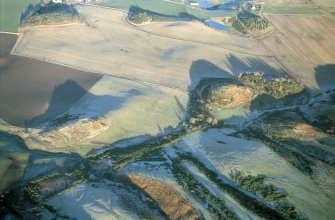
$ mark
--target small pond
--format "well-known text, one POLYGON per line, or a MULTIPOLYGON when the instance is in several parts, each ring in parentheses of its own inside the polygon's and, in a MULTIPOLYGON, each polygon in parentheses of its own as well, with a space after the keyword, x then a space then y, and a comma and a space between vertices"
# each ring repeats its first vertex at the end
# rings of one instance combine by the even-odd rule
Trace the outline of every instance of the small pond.
POLYGON ((202 0, 198 0, 199 3, 202 8, 208 9, 213 7, 214 5, 210 3, 206 2, 208 1, 202 0))
POLYGON ((229 29, 230 28, 226 25, 210 20, 208 20, 204 22, 207 24, 207 25, 216 29, 225 31, 229 29))

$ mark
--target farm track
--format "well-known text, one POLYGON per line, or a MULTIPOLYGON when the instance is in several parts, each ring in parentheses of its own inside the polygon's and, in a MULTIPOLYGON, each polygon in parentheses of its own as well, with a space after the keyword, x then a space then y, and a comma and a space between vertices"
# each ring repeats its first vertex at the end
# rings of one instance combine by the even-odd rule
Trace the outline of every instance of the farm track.
MULTIPOLYGON (((254 56, 259 57, 274 57, 270 55, 266 55, 251 53, 247 53, 242 51, 230 49, 228 48, 212 44, 199 41, 192 40, 188 40, 183 38, 168 36, 170 35, 160 34, 154 33, 150 31, 144 30, 141 27, 141 25, 136 25, 132 23, 128 20, 127 16, 124 16, 123 23, 124 21, 124 24, 133 29, 139 31, 155 36, 161 37, 169 39, 178 40, 183 42, 194 43, 203 45, 211 47, 223 49, 228 51, 242 54, 254 56)), ((120 11, 127 13, 127 11, 120 9, 108 7, 101 6, 90 4, 82 4, 80 5, 94 7, 103 8, 111 10, 120 11)))
POLYGON ((148 34, 160 37, 162 37, 170 39, 177 40, 190 43, 194 43, 203 45, 207 46, 212 47, 223 49, 228 51, 231 52, 247 55, 258 57, 264 57, 271 58, 274 56, 268 55, 264 55, 251 53, 247 53, 242 51, 234 50, 212 44, 206 43, 200 41, 188 40, 181 38, 169 36, 167 35, 154 33, 146 30, 141 29, 141 26, 137 26, 133 24, 125 17, 124 19, 125 23, 126 23, 134 29, 141 31, 148 34))

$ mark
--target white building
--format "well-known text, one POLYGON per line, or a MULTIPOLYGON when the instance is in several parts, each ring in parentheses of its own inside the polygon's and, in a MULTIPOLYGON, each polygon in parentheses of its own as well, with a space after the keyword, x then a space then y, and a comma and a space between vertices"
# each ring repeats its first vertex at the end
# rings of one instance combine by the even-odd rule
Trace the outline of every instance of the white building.
POLYGON ((63 3, 63 0, 52 0, 52 2, 57 4, 62 3, 63 3))

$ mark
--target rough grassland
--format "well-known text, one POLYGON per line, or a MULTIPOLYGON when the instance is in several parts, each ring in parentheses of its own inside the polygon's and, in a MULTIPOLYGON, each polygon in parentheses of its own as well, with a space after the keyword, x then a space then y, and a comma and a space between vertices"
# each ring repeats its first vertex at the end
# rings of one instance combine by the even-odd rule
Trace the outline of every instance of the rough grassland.
MULTIPOLYGON (((266 72, 280 72, 280 68, 270 57, 260 56, 258 51, 255 56, 251 50, 249 54, 241 53, 205 44, 159 36, 144 32, 125 22, 126 12, 86 6, 79 6, 78 10, 91 26, 77 25, 62 27, 38 28, 27 31, 15 50, 15 54, 54 61, 91 71, 126 78, 174 87, 184 90, 192 89, 203 77, 226 77, 232 73, 255 69, 266 72)), ((260 46, 254 42, 254 49, 260 46)), ((201 29, 195 33, 203 32, 201 29)), ((247 45, 250 40, 245 41, 247 45)), ((210 33, 207 38, 211 38, 210 33)))
POLYGON ((21 13, 25 11, 29 4, 33 4, 33 5, 37 4, 41 1, 39 0, 0 0, 0 31, 7 32, 18 32, 18 27, 20 23, 20 19, 21 13))
POLYGON ((331 85, 335 82, 332 80, 331 73, 327 68, 323 69, 317 69, 319 66, 333 64, 335 63, 335 46, 334 42, 335 28, 335 22, 326 17, 315 15, 297 16, 267 15, 267 17, 277 30, 276 33, 266 38, 260 40, 265 47, 287 68, 290 74, 301 79, 304 84, 313 89, 317 89, 320 87, 325 87, 331 85), (326 84, 320 83, 325 82, 326 84))

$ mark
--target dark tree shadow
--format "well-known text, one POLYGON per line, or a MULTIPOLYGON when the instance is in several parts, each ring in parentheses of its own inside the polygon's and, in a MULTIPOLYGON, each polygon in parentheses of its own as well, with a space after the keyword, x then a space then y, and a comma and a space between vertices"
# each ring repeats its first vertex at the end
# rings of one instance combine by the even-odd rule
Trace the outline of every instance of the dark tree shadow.
POLYGON ((73 80, 68 80, 62 84, 55 86, 55 87, 51 96, 48 107, 44 113, 40 115, 35 117, 28 122, 28 127, 38 127, 42 124, 47 122, 64 113, 72 107, 80 98, 84 96, 89 100, 98 100, 100 104, 96 104, 94 107, 99 109, 99 116, 103 116, 122 107, 123 103, 130 97, 141 95, 139 91, 135 89, 131 89, 125 92, 123 96, 100 95, 95 95, 86 90, 79 85, 73 80))
POLYGON ((321 91, 322 90, 335 89, 335 64, 328 64, 326 65, 320 65, 315 68, 315 79, 317 84, 321 91))
POLYGON ((189 71, 190 75, 190 82, 188 91, 192 91, 198 84, 201 80, 211 78, 231 78, 235 77, 231 75, 231 74, 212 63, 206 60, 200 59, 202 60, 199 60, 193 61, 189 71))
POLYGON ((25 175, 28 170, 31 175, 24 177, 25 181, 29 180, 41 174, 37 172, 37 170, 34 171, 34 167, 36 168, 35 160, 44 159, 70 158, 74 162, 67 165, 60 167, 56 165, 52 167, 47 172, 57 169, 67 169, 81 160, 81 158, 78 154, 74 153, 50 153, 45 151, 39 150, 32 150, 28 148, 24 140, 18 135, 0 131, 0 161, 5 159, 10 161, 10 164, 0 177, 0 194, 3 189, 9 187, 16 187, 15 183, 20 182, 25 175))
POLYGON ((1 58, 3 62, 0 66, 0 118, 12 125, 22 127, 35 127, 63 113, 67 110, 93 86, 102 76, 97 74, 74 69, 33 59, 10 55, 10 49, 15 43, 17 36, 13 35, 0 34, 1 39, 0 44, 1 48, 5 49, 0 51, 3 54, 1 58))
POLYGON ((264 61, 264 60, 253 57, 248 57, 247 56, 245 60, 243 60, 234 55, 230 54, 227 59, 226 64, 233 74, 245 72, 260 71, 266 73, 267 75, 274 76, 280 76, 287 75, 284 70, 274 68, 264 61))

